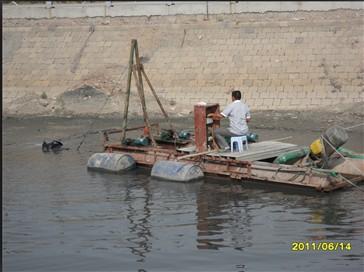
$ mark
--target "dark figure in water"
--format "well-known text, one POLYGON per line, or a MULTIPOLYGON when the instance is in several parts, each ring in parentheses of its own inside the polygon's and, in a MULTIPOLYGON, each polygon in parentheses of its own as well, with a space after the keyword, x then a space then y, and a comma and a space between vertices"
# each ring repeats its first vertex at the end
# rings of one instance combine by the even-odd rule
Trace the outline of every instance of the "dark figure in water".
POLYGON ((43 142, 42 147, 42 151, 45 152, 54 151, 54 152, 62 150, 62 147, 63 145, 60 141, 54 140, 53 141, 48 143, 44 141, 43 142))

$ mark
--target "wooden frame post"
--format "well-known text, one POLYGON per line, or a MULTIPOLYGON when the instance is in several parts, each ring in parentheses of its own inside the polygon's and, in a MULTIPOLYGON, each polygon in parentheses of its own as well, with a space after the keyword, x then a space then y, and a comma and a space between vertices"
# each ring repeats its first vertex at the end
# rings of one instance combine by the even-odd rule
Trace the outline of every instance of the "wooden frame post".
POLYGON ((127 126, 127 122, 129 105, 131 84, 131 80, 132 76, 134 77, 138 93, 141 103, 143 113, 144 123, 148 130, 149 136, 152 142, 153 147, 157 147, 157 144, 152 133, 151 127, 147 111, 143 84, 143 80, 142 75, 145 78, 151 91, 159 106, 163 114, 167 120, 173 132, 175 132, 171 122, 158 97, 149 79, 146 74, 143 66, 140 60, 137 40, 133 39, 131 42, 131 46, 129 62, 128 71, 127 85, 125 98, 122 131, 121 144, 123 144, 126 136, 127 126), (135 65, 134 62, 134 56, 135 58, 135 65))
POLYGON ((156 93, 150 81, 145 72, 144 67, 145 66, 141 65, 141 71, 143 75, 146 80, 149 87, 157 102, 163 114, 167 120, 172 131, 175 131, 174 127, 173 127, 168 115, 164 109, 161 102, 160 102, 159 98, 156 93))
POLYGON ((144 92, 140 84, 140 79, 137 78, 137 69, 134 65, 133 70, 133 75, 136 82, 138 93, 139 97, 140 97, 143 114, 144 121, 145 125, 148 129, 149 135, 151 139, 152 143, 153 147, 157 146, 154 137, 152 133, 150 124, 148 116, 147 111, 144 94, 144 92))
POLYGON ((121 143, 123 143, 125 139, 126 135, 127 121, 128 112, 130 95, 131 82, 132 72, 133 63, 135 46, 136 46, 136 40, 133 39, 131 42, 130 56, 129 59, 128 73, 127 84, 125 99, 124 104, 124 112, 123 119, 122 130, 121 143))

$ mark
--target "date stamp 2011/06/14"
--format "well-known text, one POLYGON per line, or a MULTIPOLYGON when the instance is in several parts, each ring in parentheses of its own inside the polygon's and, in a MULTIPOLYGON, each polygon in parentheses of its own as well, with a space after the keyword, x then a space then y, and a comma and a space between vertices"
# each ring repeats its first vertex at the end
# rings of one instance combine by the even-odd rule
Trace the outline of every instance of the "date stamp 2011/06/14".
POLYGON ((294 251, 351 251, 352 247, 350 242, 300 242, 296 241, 291 243, 291 250, 294 251))

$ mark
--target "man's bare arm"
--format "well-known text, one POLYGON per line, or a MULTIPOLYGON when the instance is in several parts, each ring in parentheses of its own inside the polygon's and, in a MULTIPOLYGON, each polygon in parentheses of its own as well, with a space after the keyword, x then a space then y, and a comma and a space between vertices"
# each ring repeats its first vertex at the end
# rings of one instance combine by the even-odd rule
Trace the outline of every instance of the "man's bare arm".
POLYGON ((206 116, 209 117, 213 119, 214 120, 220 120, 226 117, 220 113, 216 112, 218 113, 211 113, 206 116))

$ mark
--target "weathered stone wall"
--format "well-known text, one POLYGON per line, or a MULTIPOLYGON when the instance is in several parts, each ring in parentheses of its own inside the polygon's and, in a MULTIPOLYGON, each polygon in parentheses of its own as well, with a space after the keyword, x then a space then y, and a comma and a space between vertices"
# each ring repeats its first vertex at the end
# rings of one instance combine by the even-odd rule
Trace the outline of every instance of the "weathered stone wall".
MULTIPOLYGON (((153 17, 54 19, 27 20, 23 19, 8 19, 3 21, 3 115, 37 114, 42 115, 86 114, 122 112, 131 38, 138 39, 140 53, 143 57, 146 72, 169 113, 186 113, 192 110, 192 105, 199 101, 218 102, 224 107, 230 100, 229 89, 240 88, 246 101, 252 109, 312 109, 319 108, 334 109, 337 105, 364 101, 364 59, 363 10, 337 10, 322 12, 270 12, 262 14, 251 13, 228 15, 211 15, 207 21, 204 15, 188 15, 153 17), (86 93, 85 89, 93 89, 86 93)), ((135 86, 133 86, 131 111, 140 114, 140 106, 135 105, 137 98, 135 86)), ((151 110, 157 110, 157 103, 152 102, 148 105, 151 110)), ((153 99, 148 95, 148 102, 153 99)))

